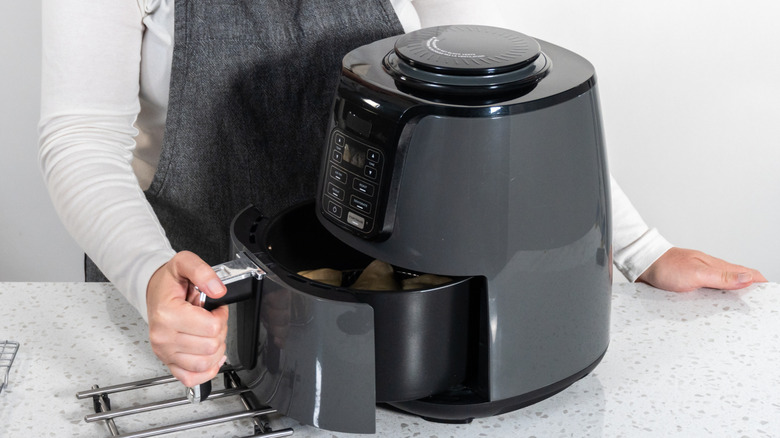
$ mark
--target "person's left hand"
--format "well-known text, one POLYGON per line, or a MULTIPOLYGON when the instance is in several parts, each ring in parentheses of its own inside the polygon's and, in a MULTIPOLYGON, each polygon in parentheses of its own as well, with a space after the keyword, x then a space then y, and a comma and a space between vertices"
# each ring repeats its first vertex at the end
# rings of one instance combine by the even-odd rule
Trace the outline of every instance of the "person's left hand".
POLYGON ((677 292, 686 292, 701 288, 708 288, 730 290, 744 288, 756 282, 767 282, 766 278, 757 270, 729 263, 699 251, 674 247, 667 251, 643 273, 638 277, 636 281, 647 283, 657 288, 677 292))

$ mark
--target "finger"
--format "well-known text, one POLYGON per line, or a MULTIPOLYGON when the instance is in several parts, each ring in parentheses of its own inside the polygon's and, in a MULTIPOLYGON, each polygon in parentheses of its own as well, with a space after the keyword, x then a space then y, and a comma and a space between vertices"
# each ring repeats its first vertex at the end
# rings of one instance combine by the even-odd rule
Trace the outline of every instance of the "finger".
POLYGON ((206 337, 190 335, 190 334, 179 333, 175 336, 174 341, 170 345, 168 357, 178 354, 183 354, 203 356, 215 356, 224 354, 225 348, 225 339, 218 337, 206 337))
POLYGON ((767 282, 768 280, 757 270, 741 265, 734 264, 721 259, 706 255, 707 254, 701 254, 707 258, 701 260, 707 265, 725 272, 730 272, 738 274, 741 273, 748 273, 752 274, 752 282, 767 282))
MULTIPOLYGON (((215 338, 224 339, 227 332, 227 323, 228 309, 224 306, 210 312, 202 308, 189 305, 177 307, 175 314, 172 310, 164 315, 168 317, 157 322, 183 335, 189 335, 206 338, 215 338)), ((178 338, 173 341, 178 343, 178 338)))
MULTIPOLYGON (((209 354, 196 354, 180 350, 167 355, 164 363, 169 366, 174 365, 187 372, 196 373, 207 373, 220 366, 224 362, 226 355, 226 344, 222 343, 217 345, 208 346, 209 354)), ((201 347, 195 347, 196 350, 201 347)))
POLYGON ((222 324, 222 326, 226 334, 227 327, 226 325, 228 320, 229 314, 229 307, 225 305, 213 309, 210 313, 213 317, 218 319, 222 324))
POLYGON ((217 369, 219 364, 225 356, 226 347, 222 344, 214 354, 204 355, 181 353, 177 353, 169 355, 166 365, 175 365, 188 372, 199 373, 208 372, 216 367, 217 369))
POLYGON ((717 289, 731 290, 743 288, 753 283, 754 279, 753 273, 748 270, 744 271, 730 271, 710 268, 699 271, 699 277, 701 281, 701 287, 707 287, 717 289))
POLYGON ((187 370, 175 364, 168 364, 168 367, 174 377, 188 387, 192 387, 211 380, 218 374, 220 367, 224 364, 224 360, 220 360, 216 365, 203 372, 195 372, 187 370))
POLYGON ((159 346, 170 351, 172 347, 187 342, 189 346, 197 342, 205 342, 209 340, 223 342, 227 333, 227 308, 221 308, 211 312, 201 308, 187 305, 172 309, 158 312, 154 315, 154 319, 150 321, 149 336, 153 346, 159 346))
MULTIPOLYGON (((183 319, 163 324, 150 325, 149 335, 154 353, 168 366, 174 365, 184 371, 202 373, 214 368, 214 364, 219 362, 225 356, 226 346, 225 340, 227 331, 227 308, 219 308, 215 316, 204 309, 186 306, 181 311, 176 312, 177 316, 183 316, 183 319)), ((184 377, 181 373, 178 377, 184 377)))
POLYGON ((756 282, 768 282, 768 281, 759 271, 751 269, 751 271, 753 274, 753 281, 756 282))
POLYGON ((226 339, 228 328, 227 326, 229 314, 229 310, 228 306, 220 306, 210 312, 212 318, 218 322, 219 331, 216 336, 219 339, 223 341, 226 339))
POLYGON ((175 256, 172 260, 174 262, 173 267, 175 274, 180 277, 185 278, 211 298, 219 298, 225 294, 226 288, 212 268, 194 253, 186 251, 182 251, 175 256))

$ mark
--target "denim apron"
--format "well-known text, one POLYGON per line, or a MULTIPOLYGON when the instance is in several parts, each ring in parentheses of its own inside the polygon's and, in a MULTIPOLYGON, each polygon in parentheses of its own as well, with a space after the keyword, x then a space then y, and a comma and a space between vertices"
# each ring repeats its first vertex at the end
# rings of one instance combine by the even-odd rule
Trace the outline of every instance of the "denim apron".
MULTIPOLYGON (((315 198, 321 150, 326 140, 327 121, 340 72, 341 58, 355 47, 404 32, 388 0, 235 0, 201 1, 177 0, 175 4, 175 32, 168 112, 163 145, 157 172, 146 194, 174 249, 193 251, 212 265, 229 260, 229 226, 234 216, 251 202, 268 218, 299 201, 315 198)), ((86 268, 88 281, 106 281, 89 260, 86 268)))

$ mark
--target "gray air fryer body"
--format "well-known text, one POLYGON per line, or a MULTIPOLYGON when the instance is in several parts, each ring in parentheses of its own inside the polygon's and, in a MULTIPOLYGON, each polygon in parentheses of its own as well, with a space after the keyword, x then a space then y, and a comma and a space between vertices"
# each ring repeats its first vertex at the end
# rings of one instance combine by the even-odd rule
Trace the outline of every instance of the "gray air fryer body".
POLYGON ((258 262, 267 274, 256 303, 230 314, 250 319, 282 296, 292 315, 280 348, 270 335, 272 321, 264 316, 251 324, 238 322, 238 343, 260 348, 229 357, 259 400, 305 423, 333 430, 372 432, 374 403, 387 402, 403 410, 440 421, 461 421, 520 408, 555 394, 591 371, 605 354, 609 340, 611 236, 609 183, 594 69, 585 59, 567 50, 511 31, 482 26, 448 26, 422 30, 363 46, 346 55, 332 113, 315 206, 297 208, 268 222, 245 212, 236 219, 233 238, 236 249, 258 262), (413 291, 371 292, 324 286, 295 275, 298 269, 364 267, 373 257, 392 264, 399 271, 452 277, 451 284, 413 291))
POLYGON ((475 400, 495 401, 522 397, 555 385, 594 367, 608 346, 611 272, 611 238, 608 176, 594 69, 588 61, 570 51, 506 30, 472 26, 432 28, 362 47, 346 55, 331 124, 330 145, 323 158, 317 211, 324 226, 338 238, 359 251, 405 269, 442 275, 484 277, 483 319, 480 324, 475 400), (345 148, 363 167, 353 165, 343 158, 345 148))

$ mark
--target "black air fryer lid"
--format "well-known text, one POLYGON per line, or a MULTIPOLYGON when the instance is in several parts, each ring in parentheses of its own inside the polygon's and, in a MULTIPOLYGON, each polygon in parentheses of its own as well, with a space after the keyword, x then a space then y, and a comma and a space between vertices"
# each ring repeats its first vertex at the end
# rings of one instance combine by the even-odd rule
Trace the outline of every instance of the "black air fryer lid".
POLYGON ((393 50, 385 58, 383 63, 387 72, 393 77, 398 85, 435 97, 458 96, 494 96, 498 93, 507 93, 530 88, 547 73, 551 63, 541 50, 539 43, 531 37, 511 30, 493 27, 472 25, 457 25, 426 28, 398 37, 393 50))

